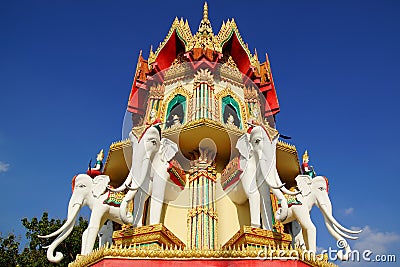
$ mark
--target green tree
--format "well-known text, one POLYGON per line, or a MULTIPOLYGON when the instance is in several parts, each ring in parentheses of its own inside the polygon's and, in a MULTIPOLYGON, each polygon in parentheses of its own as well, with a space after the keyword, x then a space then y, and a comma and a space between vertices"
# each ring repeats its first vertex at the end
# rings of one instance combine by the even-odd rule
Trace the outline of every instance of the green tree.
POLYGON ((40 266, 68 266, 69 263, 75 260, 76 255, 80 253, 81 243, 81 237, 84 231, 88 227, 88 222, 84 218, 80 217, 75 225, 73 230, 69 237, 65 240, 57 247, 57 251, 63 252, 64 258, 60 263, 56 264, 49 262, 47 259, 45 246, 49 245, 55 238, 47 239, 38 238, 38 235, 47 235, 59 229, 65 222, 58 219, 49 219, 47 212, 44 212, 41 219, 39 220, 35 217, 30 221, 26 218, 22 219, 23 226, 27 229, 26 236, 28 240, 27 248, 26 246, 18 257, 18 264, 21 266, 33 266, 31 267, 40 266))
POLYGON ((19 252, 18 248, 20 243, 19 242, 16 238, 14 234, 10 233, 6 238, 3 238, 0 234, 0 266, 17 266, 17 261, 19 256, 18 253, 19 252))

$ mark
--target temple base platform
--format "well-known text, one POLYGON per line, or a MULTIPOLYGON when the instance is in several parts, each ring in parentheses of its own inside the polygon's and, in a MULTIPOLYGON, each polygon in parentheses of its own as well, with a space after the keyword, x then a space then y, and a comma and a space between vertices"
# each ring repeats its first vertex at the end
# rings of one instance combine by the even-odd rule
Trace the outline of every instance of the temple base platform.
POLYGON ((337 265, 329 262, 326 258, 314 259, 307 257, 302 257, 302 251, 298 249, 290 249, 291 239, 290 235, 261 229, 244 226, 222 247, 214 250, 200 250, 190 249, 178 238, 162 224, 134 228, 126 225, 122 230, 113 232, 113 245, 107 245, 95 250, 88 255, 81 255, 73 262, 68 267, 85 267, 89 266, 100 267, 125 267, 145 266, 150 267, 167 266, 178 267, 185 266, 198 267, 209 266, 222 267, 226 266, 233 267, 249 266, 254 267, 268 266, 287 267, 291 266, 300 267, 306 266, 323 267, 332 267, 337 265))
POLYGON ((266 230, 249 226, 243 226, 228 242, 223 245, 222 249, 235 249, 239 248, 246 249, 257 249, 265 246, 273 248, 277 248, 285 250, 289 249, 292 242, 292 238, 290 234, 280 233, 268 230, 266 230))
POLYGON ((123 229, 118 231, 114 231, 113 236, 113 242, 115 246, 130 247, 134 246, 137 247, 147 247, 150 249, 173 248, 185 249, 185 244, 169 230, 162 224, 144 226, 135 228, 131 226, 127 226, 123 229))

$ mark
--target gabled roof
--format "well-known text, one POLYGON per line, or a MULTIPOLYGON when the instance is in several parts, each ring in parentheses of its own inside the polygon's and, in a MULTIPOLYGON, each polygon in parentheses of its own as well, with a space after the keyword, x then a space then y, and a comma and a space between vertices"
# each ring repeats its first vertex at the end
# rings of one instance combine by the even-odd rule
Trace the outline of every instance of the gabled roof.
POLYGON ((207 3, 204 4, 203 18, 200 24, 198 31, 193 35, 187 20, 175 18, 169 31, 163 42, 162 41, 154 53, 151 51, 148 61, 149 67, 155 63, 156 63, 161 70, 170 66, 174 59, 172 58, 179 50, 176 46, 183 46, 180 52, 189 52, 196 48, 210 49, 218 53, 229 52, 238 66, 240 71, 246 74, 250 65, 259 68, 259 64, 257 56, 252 54, 249 50, 247 44, 245 44, 240 34, 234 19, 223 22, 220 30, 218 34, 214 36, 212 29, 211 24, 208 18, 208 8, 207 3))
POLYGON ((174 63, 189 62, 193 63, 193 69, 202 64, 209 63, 211 67, 223 62, 228 58, 234 62, 236 66, 243 75, 243 82, 246 84, 251 81, 257 85, 267 101, 267 105, 265 105, 265 116, 273 115, 279 112, 279 105, 273 81, 268 56, 265 63, 260 64, 256 51, 252 54, 240 34, 234 18, 223 23, 217 35, 214 34, 211 24, 208 18, 208 6, 205 2, 203 13, 203 17, 201 21, 197 32, 193 35, 187 20, 175 18, 167 34, 154 53, 152 47, 147 61, 140 56, 139 62, 131 92, 130 98, 128 106, 128 111, 135 113, 143 114, 140 104, 141 99, 145 99, 148 93, 146 89, 140 87, 143 82, 144 77, 153 75, 159 73, 162 80, 161 71, 167 69, 174 63), (140 77, 137 77, 139 68, 140 77), (142 64, 147 64, 146 69, 142 64), (138 92, 139 96, 135 96, 138 92))

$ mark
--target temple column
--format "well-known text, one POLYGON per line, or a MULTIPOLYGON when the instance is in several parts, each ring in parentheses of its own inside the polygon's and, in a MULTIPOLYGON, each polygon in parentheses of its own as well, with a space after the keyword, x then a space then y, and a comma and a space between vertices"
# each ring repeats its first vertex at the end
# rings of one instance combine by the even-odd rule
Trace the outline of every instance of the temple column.
POLYGON ((191 166, 189 178, 190 202, 191 206, 189 210, 187 219, 188 227, 188 249, 194 249, 204 250, 211 249, 216 249, 217 241, 216 231, 218 218, 215 209, 215 200, 216 174, 215 165, 213 161, 215 154, 212 150, 200 148, 200 152, 195 155, 195 159, 191 161, 191 166))

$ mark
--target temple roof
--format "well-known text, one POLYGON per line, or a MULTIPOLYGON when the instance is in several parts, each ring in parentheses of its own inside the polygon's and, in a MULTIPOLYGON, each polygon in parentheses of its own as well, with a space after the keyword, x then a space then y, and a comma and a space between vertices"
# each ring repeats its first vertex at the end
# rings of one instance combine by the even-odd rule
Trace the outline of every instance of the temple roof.
POLYGON ((247 68, 251 65, 259 69, 260 64, 256 53, 252 54, 243 40, 240 34, 234 19, 223 22, 220 30, 217 35, 214 35, 211 23, 208 18, 208 4, 204 3, 203 17, 201 21, 197 32, 193 35, 187 20, 175 18, 169 31, 163 42, 162 41, 155 52, 151 51, 149 57, 148 62, 149 66, 155 63, 161 64, 160 68, 165 68, 170 66, 166 66, 172 63, 172 55, 178 53, 179 47, 177 50, 177 42, 180 42, 184 51, 179 52, 188 52, 194 49, 199 48, 206 50, 208 49, 218 53, 229 52, 237 63, 239 68, 243 73, 247 73, 247 68), (167 60, 166 54, 170 55, 167 60))
POLYGON ((233 61, 240 72, 243 73, 243 82, 246 83, 250 80, 257 85, 267 101, 268 105, 265 105, 265 116, 275 115, 280 109, 274 85, 269 61, 266 55, 266 62, 260 63, 256 51, 252 54, 240 34, 238 28, 234 19, 223 22, 218 34, 214 34, 212 26, 208 16, 208 6, 205 2, 203 12, 203 16, 198 28, 197 32, 193 34, 187 20, 175 18, 167 35, 154 52, 152 46, 147 61, 140 55, 136 72, 128 104, 128 111, 134 113, 143 114, 144 110, 141 109, 142 100, 145 99, 148 93, 143 87, 147 77, 165 70, 175 63, 188 62, 196 62, 201 61, 210 63, 222 63, 228 60, 233 61))

